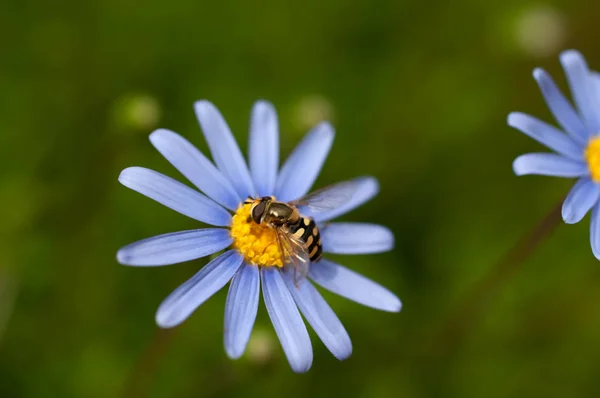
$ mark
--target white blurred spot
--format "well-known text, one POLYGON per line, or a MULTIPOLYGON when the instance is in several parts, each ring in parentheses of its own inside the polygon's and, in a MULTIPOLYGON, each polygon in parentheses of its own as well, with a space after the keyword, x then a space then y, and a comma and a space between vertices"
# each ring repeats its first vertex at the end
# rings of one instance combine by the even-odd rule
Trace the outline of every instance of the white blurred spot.
POLYGON ((334 110, 330 101, 326 98, 320 95, 310 95, 302 98, 295 107, 295 113, 294 117, 296 121, 297 125, 300 130, 306 130, 311 128, 320 122, 325 121, 332 121, 334 114, 334 110))
POLYGON ((260 364, 265 364, 272 358, 274 351, 275 343, 273 334, 260 329, 254 329, 247 347, 247 358, 253 362, 260 364))
POLYGON ((564 16, 556 9, 548 5, 537 5, 523 11, 518 17, 516 21, 516 40, 521 49, 529 55, 537 57, 544 57, 556 54, 562 47, 564 43, 566 34, 566 25, 564 16))
POLYGON ((114 107, 115 118, 120 125, 124 127, 145 130, 152 129, 156 127, 161 115, 160 107, 156 98, 152 96, 144 94, 127 94, 117 100, 114 107))

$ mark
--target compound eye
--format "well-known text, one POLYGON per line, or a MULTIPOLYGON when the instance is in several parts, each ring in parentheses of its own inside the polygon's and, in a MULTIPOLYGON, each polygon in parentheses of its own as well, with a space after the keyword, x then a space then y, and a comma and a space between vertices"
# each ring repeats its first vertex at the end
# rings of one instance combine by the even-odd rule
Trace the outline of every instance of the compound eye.
POLYGON ((266 208, 266 203, 265 201, 261 201, 252 208, 252 218, 255 223, 260 224, 266 208))

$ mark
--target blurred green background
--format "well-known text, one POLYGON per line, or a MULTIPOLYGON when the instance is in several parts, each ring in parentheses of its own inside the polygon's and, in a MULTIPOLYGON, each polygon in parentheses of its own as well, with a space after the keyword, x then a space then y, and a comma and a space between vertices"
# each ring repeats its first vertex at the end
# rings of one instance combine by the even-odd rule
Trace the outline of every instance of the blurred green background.
POLYGON ((598 13, 600 2, 589 0, 483 2, 478 0, 437 1, 259 1, 75 1, 7 0, 0 5, 0 214, 0 397, 113 397, 126 396, 175 397, 229 396, 244 397, 314 396, 391 397, 600 397, 600 266, 591 253, 587 223, 561 227, 515 272, 493 279, 485 305, 472 313, 459 304, 488 276, 498 259, 560 201, 572 183, 568 180, 514 176, 510 166, 516 155, 544 148, 506 125, 507 113, 516 109, 553 121, 530 74, 535 65, 544 67, 565 87, 557 56, 565 48, 581 49, 592 68, 600 69, 598 13), (397 249, 381 255, 335 257, 342 263, 384 284, 401 298, 405 307, 399 315, 375 311, 325 292, 325 296, 344 323, 355 345, 351 359, 339 363, 313 334, 315 358, 312 370, 303 376, 291 373, 262 304, 248 353, 239 361, 228 360, 221 345, 225 290, 213 297, 173 334, 157 334, 153 316, 160 301, 204 264, 204 260, 161 268, 131 268, 118 265, 114 256, 118 247, 151 235, 198 227, 197 223, 119 185, 116 177, 125 166, 142 165, 183 180, 148 142, 148 134, 158 127, 173 129, 207 151, 193 112, 193 102, 206 97, 220 108, 245 151, 250 109, 256 98, 272 100, 280 116, 282 156, 286 156, 307 130, 321 119, 331 119, 337 130, 336 141, 317 186, 367 173, 379 177, 382 189, 379 197, 343 219, 384 223, 396 233, 397 249), (455 334, 445 333, 452 312, 462 316, 455 334))

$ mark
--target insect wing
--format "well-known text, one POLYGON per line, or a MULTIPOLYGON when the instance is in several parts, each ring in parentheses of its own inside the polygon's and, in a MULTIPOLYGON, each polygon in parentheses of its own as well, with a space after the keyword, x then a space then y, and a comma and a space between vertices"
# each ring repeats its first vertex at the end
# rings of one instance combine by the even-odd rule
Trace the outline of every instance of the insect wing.
POLYGON ((348 202, 352 197, 357 187, 355 181, 343 181, 345 182, 336 183, 315 191, 298 200, 289 203, 295 206, 305 206, 313 212, 321 212, 333 210, 348 202))
POLYGON ((293 234, 283 229, 277 229, 277 238, 280 251, 285 256, 284 266, 293 266, 294 272, 294 281, 297 286, 308 274, 310 262, 310 258, 305 246, 304 242, 293 234))

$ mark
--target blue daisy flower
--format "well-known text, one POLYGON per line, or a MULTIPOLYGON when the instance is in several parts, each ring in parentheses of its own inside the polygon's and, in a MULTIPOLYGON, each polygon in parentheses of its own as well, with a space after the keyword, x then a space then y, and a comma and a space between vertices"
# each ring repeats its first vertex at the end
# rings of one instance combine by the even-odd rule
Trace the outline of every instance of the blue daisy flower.
POLYGON ((560 54, 560 60, 566 75, 576 108, 565 98, 548 73, 538 67, 534 70, 533 75, 548 106, 562 130, 526 114, 515 112, 508 115, 509 124, 557 153, 530 153, 517 157, 512 165, 517 176, 531 174, 578 178, 562 205, 562 216, 564 221, 570 224, 579 222, 592 209, 590 237, 592 250, 596 258, 600 259, 600 95, 600 78, 596 73, 589 70, 583 56, 578 51, 570 50, 560 54))
MULTIPOLYGON (((352 344, 344 326, 309 279, 297 284, 287 267, 283 267, 281 253, 269 238, 269 229, 252 222, 247 197, 274 196, 279 201, 288 202, 305 196, 317 177, 332 145, 335 131, 327 122, 314 127, 295 149, 279 170, 278 122, 275 110, 269 102, 259 101, 252 107, 248 167, 231 131, 219 111, 208 100, 195 103, 195 111, 211 152, 214 164, 183 137, 169 130, 160 129, 150 134, 150 141, 163 156, 199 190, 194 189, 155 171, 139 167, 126 168, 120 175, 119 181, 124 185, 180 213, 214 227, 163 234, 139 241, 118 250, 117 259, 121 264, 135 266, 163 266, 197 259, 225 250, 166 298, 158 308, 156 321, 160 327, 169 328, 181 324, 198 307, 231 281, 225 307, 224 343, 227 356, 238 359, 245 350, 256 318, 261 287, 266 308, 287 359, 295 372, 305 372, 311 367, 313 356, 311 343, 301 313, 334 356, 342 361, 352 353, 352 344)), ((312 217, 320 231, 323 253, 358 254, 385 252, 393 248, 394 240, 391 230, 376 224, 329 221, 356 208, 375 196, 379 190, 377 181, 371 177, 361 177, 353 180, 356 189, 346 202, 332 210, 313 213, 308 209, 302 210, 304 217, 312 217)), ((324 258, 310 264, 308 278, 325 289, 366 306, 396 313, 401 307, 401 301, 387 289, 339 264, 324 258)))

